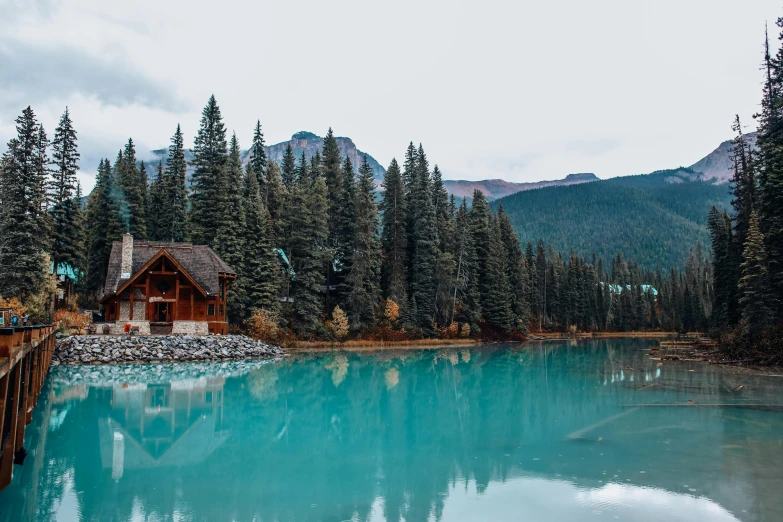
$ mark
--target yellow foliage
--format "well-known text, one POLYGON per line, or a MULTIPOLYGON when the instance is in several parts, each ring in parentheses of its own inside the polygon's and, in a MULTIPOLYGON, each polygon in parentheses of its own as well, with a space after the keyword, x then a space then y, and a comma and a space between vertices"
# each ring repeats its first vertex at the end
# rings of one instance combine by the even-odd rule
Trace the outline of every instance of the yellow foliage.
POLYGON ((395 323, 399 317, 399 306, 396 302, 391 299, 387 299, 385 304, 385 308, 384 315, 386 320, 391 324, 395 323))
POLYGON ((279 337, 278 318, 277 314, 268 312, 264 309, 260 309, 255 311, 247 321, 248 333, 250 337, 269 343, 277 342, 279 337))
POLYGON ((459 332, 459 326, 457 322, 453 322, 448 326, 441 330, 441 337, 449 339, 457 337, 459 332))
POLYGON ((17 315, 20 319, 20 325, 21 323, 21 318, 27 311, 27 307, 23 305, 19 299, 15 297, 11 297, 6 299, 0 298, 0 308, 6 308, 11 310, 10 315, 17 315))
POLYGON ((460 331, 460 337, 464 338, 468 338, 469 337, 471 333, 471 329, 469 324, 468 323, 464 323, 461 328, 460 331))
POLYGON ((63 310, 58 310, 55 314, 55 321, 59 327, 68 329, 72 326, 77 326, 80 332, 84 330, 89 326, 91 319, 88 314, 79 314, 78 312, 63 310))
POLYGON ((348 318, 344 311, 339 306, 335 306, 332 315, 332 320, 327 323, 327 324, 332 330, 336 338, 341 341, 345 339, 349 332, 348 318))

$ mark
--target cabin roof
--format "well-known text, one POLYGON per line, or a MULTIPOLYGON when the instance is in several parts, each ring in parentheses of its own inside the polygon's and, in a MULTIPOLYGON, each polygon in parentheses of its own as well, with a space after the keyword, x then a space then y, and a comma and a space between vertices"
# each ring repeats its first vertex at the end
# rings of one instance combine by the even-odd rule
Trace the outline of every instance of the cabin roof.
MULTIPOLYGON (((210 294, 217 294, 219 290, 219 275, 224 274, 232 276, 236 275, 235 271, 226 264, 212 249, 207 246, 185 243, 134 241, 133 246, 131 279, 136 275, 138 271, 163 249, 180 264, 195 281, 210 294)), ((104 297, 114 293, 129 279, 121 277, 122 241, 114 241, 110 254, 104 291, 104 297)))

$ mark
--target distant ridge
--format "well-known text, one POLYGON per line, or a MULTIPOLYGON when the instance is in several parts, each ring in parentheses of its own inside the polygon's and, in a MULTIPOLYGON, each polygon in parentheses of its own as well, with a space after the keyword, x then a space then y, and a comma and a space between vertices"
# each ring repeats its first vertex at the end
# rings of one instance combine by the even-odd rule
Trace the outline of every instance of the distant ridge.
POLYGON ((594 173, 577 173, 567 175, 564 179, 558 180, 519 183, 496 179, 475 181, 459 180, 444 180, 444 184, 447 190, 458 198, 472 198, 474 190, 479 189, 489 201, 495 200, 518 192, 552 186, 565 186, 596 181, 600 180, 594 173))

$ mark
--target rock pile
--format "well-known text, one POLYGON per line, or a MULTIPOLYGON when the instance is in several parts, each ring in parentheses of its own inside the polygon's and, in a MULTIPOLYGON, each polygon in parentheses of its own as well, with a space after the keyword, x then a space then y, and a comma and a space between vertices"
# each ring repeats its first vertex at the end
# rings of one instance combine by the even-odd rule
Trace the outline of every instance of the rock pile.
POLYGON ((223 336, 151 336, 147 337, 105 336, 73 336, 58 340, 53 357, 52 364, 158 363, 165 362, 213 361, 277 357, 283 355, 283 349, 244 336, 234 335, 223 336))
POLYGON ((53 383, 66 386, 83 385, 94 387, 112 387, 118 385, 144 385, 164 383, 194 383, 219 378, 225 379, 241 377, 270 364, 275 364, 275 359, 256 359, 207 362, 199 364, 162 363, 158 364, 133 363, 127 364, 94 364, 82 365, 74 364, 60 365, 49 373, 50 378, 53 383))

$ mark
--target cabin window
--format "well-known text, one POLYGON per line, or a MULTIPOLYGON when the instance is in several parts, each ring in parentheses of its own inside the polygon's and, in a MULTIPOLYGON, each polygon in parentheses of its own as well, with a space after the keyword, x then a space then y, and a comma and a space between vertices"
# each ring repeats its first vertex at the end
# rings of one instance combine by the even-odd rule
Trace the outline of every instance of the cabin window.
POLYGON ((208 304, 207 311, 207 315, 210 316, 214 316, 215 314, 215 304, 208 304))
POLYGON ((225 298, 225 283, 221 283, 220 288, 220 296, 219 298, 222 302, 225 298))
POLYGON ((219 315, 222 316, 224 315, 224 305, 220 304, 222 305, 219 305, 219 315))

